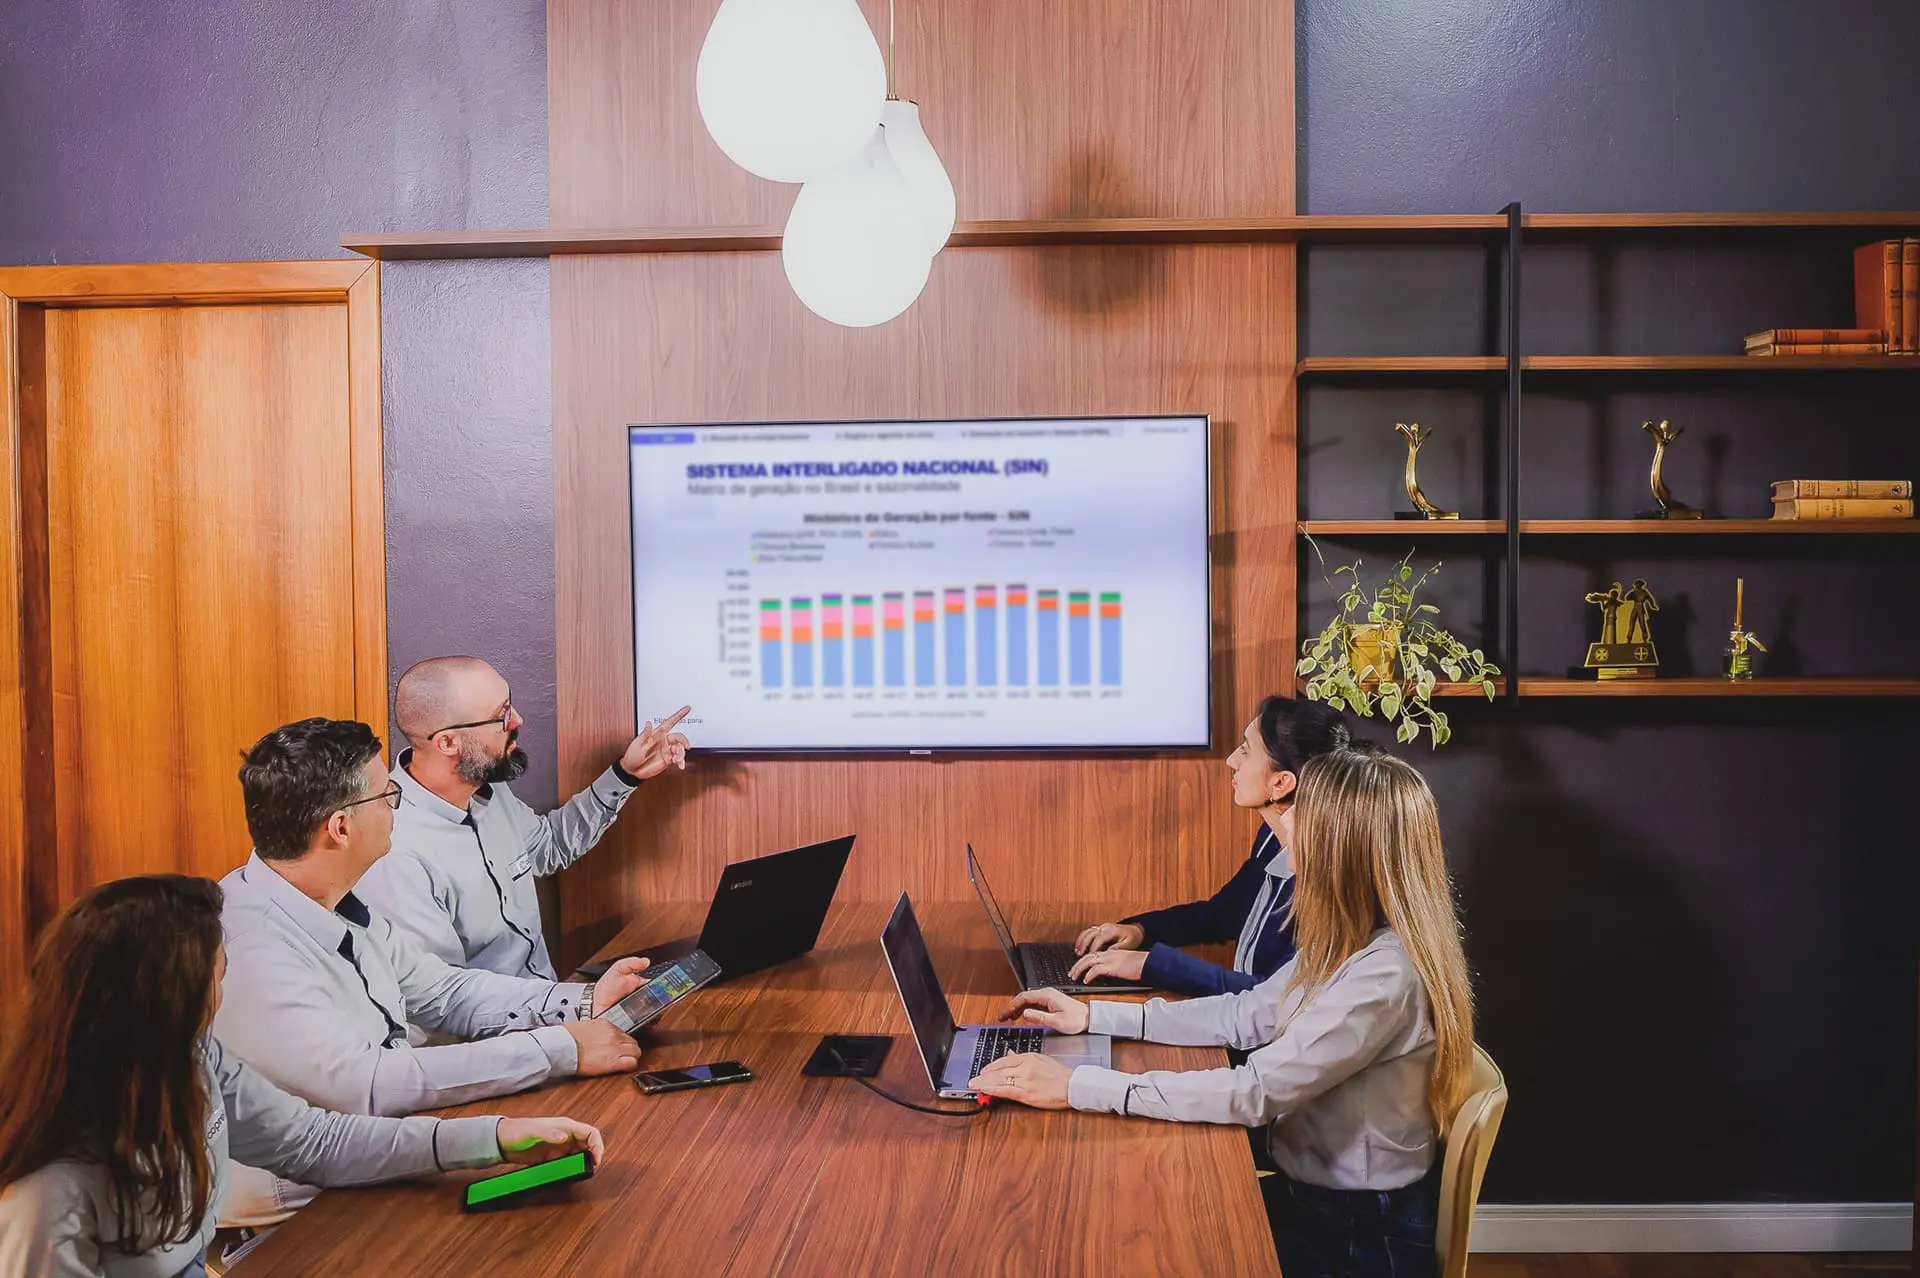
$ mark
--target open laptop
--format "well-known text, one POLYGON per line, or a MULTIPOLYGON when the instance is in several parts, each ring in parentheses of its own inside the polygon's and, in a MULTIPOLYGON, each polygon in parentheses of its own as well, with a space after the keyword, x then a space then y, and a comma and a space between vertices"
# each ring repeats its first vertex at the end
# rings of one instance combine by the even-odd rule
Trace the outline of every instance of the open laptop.
MULTIPOLYGON (((856 837, 844 837, 729 864, 723 870, 700 935, 671 941, 635 952, 656 965, 701 950, 721 966, 723 981, 795 959, 814 948, 856 837)), ((617 957, 583 965, 580 973, 597 979, 617 957)))
POLYGON ((956 1026, 907 894, 901 894, 881 938, 883 949, 933 1090, 939 1097, 967 1099, 978 1095, 968 1084, 991 1061, 1014 1053, 1039 1052, 1070 1066, 1089 1065, 1111 1067, 1111 1037, 1103 1034, 1062 1035, 1032 1026, 956 1026))
POLYGON ((972 845, 968 842, 966 850, 968 874, 997 939, 1023 990, 1055 988, 1065 993, 1142 993, 1151 991, 1153 986, 1101 976, 1091 981, 1073 981, 1068 974, 1079 956, 1071 942, 1016 942, 1009 925, 988 886, 972 845))

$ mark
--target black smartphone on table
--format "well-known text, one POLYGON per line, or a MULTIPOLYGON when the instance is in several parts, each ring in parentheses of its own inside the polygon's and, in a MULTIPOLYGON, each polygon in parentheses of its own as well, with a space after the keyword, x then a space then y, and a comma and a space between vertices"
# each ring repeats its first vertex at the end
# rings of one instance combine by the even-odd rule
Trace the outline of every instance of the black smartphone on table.
POLYGON ((599 1015, 630 1035, 657 1017, 670 1006, 718 977, 722 970, 704 951, 695 950, 687 955, 645 970, 643 984, 621 1001, 599 1015))
POLYGON ((722 1061, 676 1069, 638 1072, 633 1076, 637 1086, 647 1095, 753 1080, 754 1076, 749 1068, 737 1061, 722 1061))
POLYGON ((474 1212, 497 1210, 515 1205, 531 1192, 590 1178, 594 1170, 589 1154, 583 1151, 471 1182, 464 1188, 463 1211, 474 1212))

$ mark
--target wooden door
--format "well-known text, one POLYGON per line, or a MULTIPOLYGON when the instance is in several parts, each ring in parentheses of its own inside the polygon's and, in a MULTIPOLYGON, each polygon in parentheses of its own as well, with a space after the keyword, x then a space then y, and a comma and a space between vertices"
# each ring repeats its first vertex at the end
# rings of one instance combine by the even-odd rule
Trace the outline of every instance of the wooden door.
POLYGON ((217 877, 244 859, 248 846, 236 775, 242 750, 275 724, 310 715, 365 718, 384 733, 385 681, 376 267, 360 262, 0 270, 7 311, 13 504, 7 566, 18 588, 0 611, 0 825, 0 984, 13 984, 34 932, 86 887, 124 875, 168 869, 217 877))

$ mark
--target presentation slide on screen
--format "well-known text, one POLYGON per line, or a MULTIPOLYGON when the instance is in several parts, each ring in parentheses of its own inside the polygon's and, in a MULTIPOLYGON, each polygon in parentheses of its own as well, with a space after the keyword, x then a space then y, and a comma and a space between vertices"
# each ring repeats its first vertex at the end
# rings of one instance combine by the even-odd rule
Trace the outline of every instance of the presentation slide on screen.
POLYGON ((637 712, 643 724, 691 704, 685 728, 695 748, 794 749, 1172 747, 1208 744, 1207 419, 1198 417, 630 428, 637 712))

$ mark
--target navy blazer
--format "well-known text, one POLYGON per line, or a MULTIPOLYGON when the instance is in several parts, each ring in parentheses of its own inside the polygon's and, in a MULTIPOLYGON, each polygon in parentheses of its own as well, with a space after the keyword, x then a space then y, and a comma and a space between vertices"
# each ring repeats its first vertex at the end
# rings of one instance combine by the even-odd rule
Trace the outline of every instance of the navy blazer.
POLYGON ((1138 914, 1121 921, 1142 925, 1149 948, 1141 979, 1154 987, 1192 995, 1211 995, 1251 989, 1283 966, 1295 953, 1291 908, 1293 876, 1282 878, 1269 901, 1249 961, 1252 972, 1237 972, 1184 952, 1176 947, 1200 943, 1238 942, 1271 863, 1283 851, 1276 834, 1263 821, 1246 860, 1228 882, 1211 898, 1138 914))

